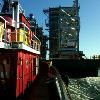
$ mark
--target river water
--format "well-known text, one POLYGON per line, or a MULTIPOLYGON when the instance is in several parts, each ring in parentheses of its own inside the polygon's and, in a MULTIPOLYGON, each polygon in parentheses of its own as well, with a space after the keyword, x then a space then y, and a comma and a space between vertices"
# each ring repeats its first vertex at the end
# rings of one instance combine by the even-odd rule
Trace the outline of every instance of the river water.
POLYGON ((87 77, 85 78, 71 79, 69 81, 68 89, 71 95, 72 99, 73 100, 100 100, 100 77, 87 77))

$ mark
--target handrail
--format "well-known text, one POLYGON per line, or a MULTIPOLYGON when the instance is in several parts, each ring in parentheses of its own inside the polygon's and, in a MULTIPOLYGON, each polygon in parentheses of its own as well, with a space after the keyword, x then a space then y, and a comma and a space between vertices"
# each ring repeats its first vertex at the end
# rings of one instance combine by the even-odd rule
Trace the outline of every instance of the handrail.
MULTIPOLYGON (((15 22, 23 25, 29 30, 31 30, 27 27, 29 26, 26 26, 26 24, 22 22, 15 22)), ((40 41, 36 36, 36 35, 33 34, 33 35, 36 39, 40 41)))
POLYGON ((4 17, 0 16, 0 18, 4 20, 5 24, 4 28, 6 28, 6 23, 9 23, 4 17))
MULTIPOLYGON (((4 34, 3 33, 4 36, 1 41, 5 42, 3 43, 8 43, 8 45, 11 41, 7 40, 7 33, 6 26, 7 28, 7 23, 11 23, 7 21, 4 17, 0 16, 0 17, 4 22, 4 30, 3 28, 4 34)), ((17 25, 18 23, 24 25, 24 29, 23 29, 25 32, 25 28, 27 28, 30 33, 30 29, 25 23, 21 22, 15 22, 15 32, 9 32, 10 34, 14 34, 15 33, 16 34, 16 38, 15 42, 18 42, 17 35, 17 34, 21 32, 17 32, 17 25)), ((35 43, 33 44, 32 45, 34 45, 36 50, 39 51, 40 51, 40 47, 41 43, 40 40, 36 37, 37 36, 33 34, 32 36, 33 36, 31 40, 32 41, 36 40, 35 41, 37 42, 36 46, 35 43), (34 40, 33 39, 34 36, 34 40)), ((31 48, 31 44, 30 42, 29 46, 30 45, 31 48)), ((22 41, 25 42, 25 40, 22 41)), ((24 34, 25 34, 26 33, 24 33, 24 34)), ((12 42, 13 42, 14 41, 12 41, 12 42)))
MULTIPOLYGON (((65 85, 65 84, 62 79, 61 76, 58 71, 54 66, 51 65, 51 67, 53 67, 53 68, 56 72, 56 76, 55 81, 58 91, 60 99, 61 100, 72 100, 68 91, 65 85)), ((50 66, 49 65, 49 67, 50 67, 50 66)))

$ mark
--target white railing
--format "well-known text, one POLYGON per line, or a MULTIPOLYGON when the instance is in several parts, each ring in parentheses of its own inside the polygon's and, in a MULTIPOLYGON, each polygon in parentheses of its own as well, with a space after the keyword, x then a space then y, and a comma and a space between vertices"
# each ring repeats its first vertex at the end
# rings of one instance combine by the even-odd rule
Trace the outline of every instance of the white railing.
POLYGON ((4 22, 4 28, 1 30, 4 32, 0 33, 0 42, 4 42, 2 43, 10 45, 8 44, 12 43, 11 44, 15 42, 19 44, 23 44, 26 45, 31 48, 37 50, 35 51, 40 51, 40 47, 41 43, 39 39, 33 34, 31 35, 33 35, 31 40, 29 37, 29 40, 27 35, 28 33, 29 35, 28 31, 29 32, 30 32, 29 26, 28 28, 24 23, 20 22, 15 22, 15 31, 13 32, 8 32, 7 29, 7 22, 9 25, 9 23, 6 19, 1 16, 0 17, 4 22), (18 36, 20 36, 22 33, 20 32, 18 32, 18 30, 16 26, 18 23, 24 26, 23 28, 23 34, 22 38, 24 39, 20 40, 18 36), (26 30, 25 32, 26 28, 28 30, 27 32, 27 33, 26 35, 26 30), (25 41, 25 37, 26 39, 27 41, 25 41), (12 39, 13 36, 14 39, 12 39), (27 44, 25 43, 27 42, 27 44))

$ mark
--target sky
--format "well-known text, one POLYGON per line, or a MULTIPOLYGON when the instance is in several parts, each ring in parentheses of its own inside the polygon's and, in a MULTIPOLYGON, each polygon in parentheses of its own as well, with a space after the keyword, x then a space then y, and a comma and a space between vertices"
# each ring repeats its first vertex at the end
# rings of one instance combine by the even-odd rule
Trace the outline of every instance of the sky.
MULTIPOLYGON (((80 48, 79 49, 81 52, 82 50, 84 54, 88 57, 89 57, 95 54, 95 55, 99 55, 100 53, 100 0, 79 0, 80 6, 79 14, 80 16, 80 26, 79 41, 80 48)), ((19 0, 21 5, 25 11, 25 15, 27 16, 31 13, 33 13, 33 14, 37 21, 38 25, 43 27, 44 31, 45 34, 49 34, 48 33, 45 29, 46 29, 45 24, 45 19, 48 17, 43 13, 43 9, 48 9, 50 7, 55 7, 62 6, 66 7, 68 6, 72 6, 73 2, 73 0, 19 0)))

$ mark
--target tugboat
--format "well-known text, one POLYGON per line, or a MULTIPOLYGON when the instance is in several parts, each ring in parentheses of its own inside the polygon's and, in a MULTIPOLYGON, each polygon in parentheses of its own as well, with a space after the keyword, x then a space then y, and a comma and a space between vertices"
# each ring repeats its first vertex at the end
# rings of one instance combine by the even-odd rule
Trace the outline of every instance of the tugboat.
POLYGON ((12 97, 16 98, 23 94, 24 94, 25 90, 30 86, 36 77, 38 73, 39 65, 40 49, 41 43, 39 39, 37 38, 35 33, 31 30, 29 21, 26 17, 22 8, 19 3, 19 0, 3 0, 3 5, 2 9, 0 13, 0 96, 12 97))

